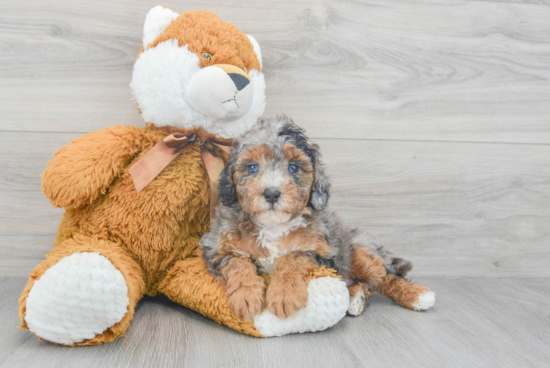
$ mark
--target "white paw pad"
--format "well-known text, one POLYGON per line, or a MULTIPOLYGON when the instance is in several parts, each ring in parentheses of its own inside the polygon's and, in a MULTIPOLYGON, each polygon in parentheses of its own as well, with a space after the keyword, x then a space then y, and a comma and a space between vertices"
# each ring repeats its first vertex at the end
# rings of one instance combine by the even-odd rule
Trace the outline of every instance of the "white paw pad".
POLYGON ((25 321, 30 331, 42 338, 60 344, 72 344, 93 338, 121 320, 126 313, 129 303, 127 286, 123 276, 106 257, 97 253, 82 252, 73 254, 62 259, 44 273, 40 279, 36 281, 30 291, 26 301, 25 321))
POLYGON ((347 313, 352 316, 358 316, 362 313, 365 308, 367 304, 367 299, 365 294, 363 290, 361 290, 354 295, 350 297, 350 302, 349 307, 347 313))
POLYGON ((349 306, 349 292, 344 281, 331 277, 322 277, 310 281, 308 288, 308 299, 307 306, 296 313, 285 319, 281 319, 276 316, 267 310, 254 318, 254 324, 258 331, 265 337, 281 336, 286 334, 322 331, 332 326, 338 322, 344 317, 349 306))
POLYGON ((413 305, 414 310, 420 311, 429 309, 431 307, 435 304, 435 293, 431 291, 428 291, 420 295, 418 299, 413 305))

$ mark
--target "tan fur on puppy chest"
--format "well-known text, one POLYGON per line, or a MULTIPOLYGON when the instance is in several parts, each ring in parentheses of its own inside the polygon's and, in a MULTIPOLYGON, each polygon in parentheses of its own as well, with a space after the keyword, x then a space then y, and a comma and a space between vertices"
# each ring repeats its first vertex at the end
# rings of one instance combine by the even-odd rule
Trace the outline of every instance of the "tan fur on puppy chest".
POLYGON ((261 273, 271 274, 276 260, 285 255, 292 252, 310 252, 325 257, 330 255, 331 251, 323 237, 313 227, 309 226, 307 220, 302 217, 298 217, 288 223, 263 227, 259 230, 249 231, 251 227, 251 223, 245 223, 241 224, 242 231, 238 233, 234 232, 228 232, 223 235, 218 244, 218 248, 219 252, 215 259, 220 260, 229 255, 237 255, 249 257, 257 264, 261 273))

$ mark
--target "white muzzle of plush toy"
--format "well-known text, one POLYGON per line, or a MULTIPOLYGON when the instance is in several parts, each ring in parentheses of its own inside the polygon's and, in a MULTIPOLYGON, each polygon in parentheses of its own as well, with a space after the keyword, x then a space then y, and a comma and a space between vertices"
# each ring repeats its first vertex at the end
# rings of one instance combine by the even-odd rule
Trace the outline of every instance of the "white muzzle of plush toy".
POLYGON ((185 98, 188 104, 194 109, 209 117, 225 120, 233 120, 242 117, 251 107, 253 100, 253 81, 247 73, 241 69, 233 65, 223 64, 218 64, 203 68, 194 74, 186 87, 185 98))

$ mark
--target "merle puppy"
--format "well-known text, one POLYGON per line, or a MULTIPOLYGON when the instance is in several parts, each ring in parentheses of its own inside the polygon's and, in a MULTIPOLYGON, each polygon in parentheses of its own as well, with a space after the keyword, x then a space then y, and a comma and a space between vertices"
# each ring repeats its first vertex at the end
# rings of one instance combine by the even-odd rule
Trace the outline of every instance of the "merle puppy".
POLYGON ((221 201, 216 210, 217 215, 208 233, 203 236, 200 245, 210 270, 225 287, 228 304, 232 311, 249 321, 266 307, 279 318, 285 318, 307 305, 309 272, 323 265, 336 269, 348 286, 350 297, 349 315, 358 315, 363 311, 372 292, 377 291, 409 309, 426 310, 435 303, 434 293, 424 286, 408 282, 404 277, 413 265, 409 262, 395 257, 383 248, 375 246, 364 231, 346 226, 335 213, 327 209, 331 186, 322 164, 319 149, 290 118, 284 116, 271 120, 260 120, 258 124, 234 142, 228 164, 221 173, 219 185, 221 201), (269 287, 260 274, 271 274, 269 287))

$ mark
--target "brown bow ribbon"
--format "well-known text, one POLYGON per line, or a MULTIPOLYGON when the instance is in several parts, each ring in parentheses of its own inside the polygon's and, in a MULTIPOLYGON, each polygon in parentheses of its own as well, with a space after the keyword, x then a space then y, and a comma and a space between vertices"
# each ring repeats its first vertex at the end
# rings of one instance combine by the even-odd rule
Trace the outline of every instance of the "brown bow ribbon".
MULTIPOLYGON (((182 152, 185 147, 194 142, 200 141, 196 133, 189 134, 175 133, 166 137, 158 143, 143 157, 134 165, 129 170, 129 171, 138 194, 144 188, 157 176, 182 152)), ((211 192, 210 209, 210 218, 213 219, 215 214, 215 208, 219 200, 218 184, 219 176, 225 165, 223 160, 215 149, 217 148, 229 154, 231 143, 229 142, 218 141, 212 138, 202 141, 201 156, 210 179, 211 192)))

